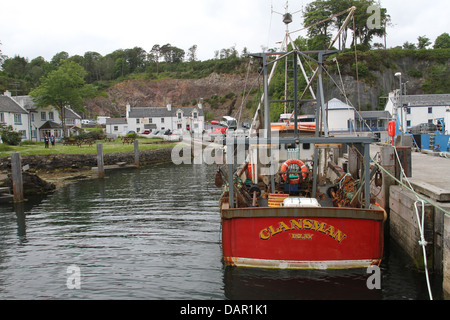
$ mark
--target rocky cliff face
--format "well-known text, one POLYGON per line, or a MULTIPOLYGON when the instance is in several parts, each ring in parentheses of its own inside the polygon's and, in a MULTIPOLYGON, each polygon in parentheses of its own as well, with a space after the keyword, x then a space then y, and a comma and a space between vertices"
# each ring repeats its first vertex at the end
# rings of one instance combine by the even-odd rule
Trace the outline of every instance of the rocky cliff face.
MULTIPOLYGON (((122 82, 110 87, 102 97, 98 97, 87 102, 87 108, 91 116, 95 114, 116 117, 123 115, 127 104, 136 107, 160 106, 164 108, 167 104, 178 105, 195 105, 202 98, 206 100, 212 97, 224 97, 233 92, 230 99, 217 99, 215 105, 204 103, 205 110, 215 119, 225 115, 235 115, 242 105, 242 93, 245 87, 248 90, 257 83, 258 74, 251 74, 247 80, 247 74, 220 74, 214 73, 203 79, 166 79, 157 81, 153 80, 131 80, 122 82)), ((386 104, 388 93, 399 88, 399 79, 394 76, 396 72, 403 72, 402 80, 406 85, 407 94, 444 93, 449 92, 433 92, 431 77, 436 77, 436 66, 440 73, 439 77, 432 81, 448 81, 448 76, 450 69, 450 61, 445 59, 437 61, 422 55, 397 57, 389 54, 385 57, 382 51, 369 55, 361 55, 360 60, 362 73, 357 82, 353 56, 347 56, 347 60, 341 59, 341 77, 331 62, 328 68, 334 81, 324 78, 325 101, 337 98, 345 102, 344 91, 353 106, 358 109, 365 110, 374 110, 382 108, 386 104), (335 83, 339 84, 343 83, 343 90, 337 87, 335 83)), ((314 113, 315 106, 310 104, 302 106, 302 112, 308 114, 314 113)), ((253 116, 248 109, 243 108, 244 113, 240 119, 247 120, 253 116)))
MULTIPOLYGON (((246 85, 246 75, 221 75, 214 73, 203 79, 166 79, 157 81, 149 80, 130 80, 119 83, 109 88, 104 96, 93 99, 87 102, 87 108, 91 114, 105 115, 115 117, 125 114, 126 105, 129 104, 133 107, 166 107, 167 104, 178 105, 196 105, 202 98, 207 99, 214 96, 225 96, 230 93, 234 93, 236 98, 231 101, 227 101, 216 109, 224 109, 227 114, 229 108, 233 109, 246 85)), ((249 83, 253 82, 258 75, 251 75, 249 79, 249 83)))

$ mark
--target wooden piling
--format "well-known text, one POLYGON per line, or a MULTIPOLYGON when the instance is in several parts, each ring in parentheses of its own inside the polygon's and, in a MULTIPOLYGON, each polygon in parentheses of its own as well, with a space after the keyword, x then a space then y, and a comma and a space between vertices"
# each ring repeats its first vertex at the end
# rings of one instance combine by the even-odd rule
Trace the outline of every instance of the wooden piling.
POLYGON ((136 138, 136 140, 134 140, 134 150, 135 166, 138 167, 139 167, 139 142, 136 138))
POLYGON ((23 183, 22 173, 22 169, 20 153, 16 152, 15 152, 11 154, 11 161, 12 179, 14 202, 23 202, 24 200, 23 183))
POLYGON ((98 174, 99 178, 103 178, 105 175, 104 164, 103 149, 103 145, 102 143, 98 143, 97 146, 97 158, 98 174))

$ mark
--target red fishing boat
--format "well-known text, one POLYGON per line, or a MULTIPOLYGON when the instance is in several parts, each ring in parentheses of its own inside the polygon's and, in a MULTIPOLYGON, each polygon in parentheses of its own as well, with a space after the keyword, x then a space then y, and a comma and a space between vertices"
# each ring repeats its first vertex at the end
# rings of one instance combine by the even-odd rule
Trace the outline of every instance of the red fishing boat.
MULTIPOLYGON (((367 136, 329 136, 326 124, 326 104, 323 97, 322 73, 326 59, 337 52, 331 50, 303 52, 298 51, 292 42, 293 50, 250 55, 260 60, 264 74, 264 121, 260 122, 266 130, 255 131, 245 142, 245 148, 241 148, 242 141, 227 139, 226 154, 226 164, 217 171, 216 185, 224 189, 220 201, 223 259, 227 266, 294 269, 366 268, 372 265, 379 265, 383 258, 384 226, 387 217, 385 211, 375 203, 370 193, 370 182, 375 173, 370 166, 370 144, 378 141, 375 137, 367 136), (289 58, 294 61, 294 77, 301 58, 310 58, 318 66, 313 75, 317 76, 316 114, 313 134, 303 134, 298 123, 297 109, 303 97, 297 98, 297 89, 294 84, 294 92, 293 103, 293 128, 278 129, 269 123, 270 106, 268 67, 275 68, 278 61, 289 58), (354 178, 329 160, 334 148, 354 148, 360 152, 361 176, 354 178), (245 163, 236 164, 238 150, 246 150, 245 163)), ((307 79, 308 87, 312 85, 312 79, 307 79)), ((284 49, 288 48, 286 41, 284 49)))

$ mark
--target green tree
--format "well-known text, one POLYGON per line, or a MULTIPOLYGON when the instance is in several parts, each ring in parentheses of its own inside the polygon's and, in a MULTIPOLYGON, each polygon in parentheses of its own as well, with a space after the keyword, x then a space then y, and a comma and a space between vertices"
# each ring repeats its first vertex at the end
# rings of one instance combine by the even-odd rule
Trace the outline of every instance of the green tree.
POLYGON ((157 44, 155 44, 149 53, 148 58, 149 61, 156 64, 156 72, 158 75, 159 71, 159 63, 162 55, 161 52, 161 46, 157 44))
MULTIPOLYGON (((72 61, 62 61, 61 65, 58 69, 51 72, 42 80, 42 84, 38 87, 30 92, 30 95, 38 106, 45 107, 50 105, 56 107, 60 114, 63 128, 65 128, 65 107, 70 107, 77 111, 82 111, 84 107, 84 99, 94 96, 95 91, 92 85, 87 85, 84 80, 87 73, 84 68, 72 61)), ((65 138, 67 134, 65 130, 63 130, 65 138)))
POLYGON ((432 44, 432 43, 428 37, 424 36, 419 36, 418 39, 418 49, 425 49, 432 44))
MULTIPOLYGON (((380 7, 380 17, 379 26, 374 28, 369 26, 367 22, 368 22, 373 14, 370 9, 372 7, 379 6, 378 1, 372 0, 353 0, 353 4, 357 9, 355 12, 355 29, 352 22, 349 25, 349 29, 353 30, 353 31, 356 36, 354 38, 359 38, 359 43, 363 45, 364 48, 369 48, 374 36, 382 37, 386 35, 386 26, 390 21, 390 17, 387 13, 387 9, 380 7)), ((338 0, 329 0, 332 1, 340 1, 338 0)))
POLYGON ((435 49, 449 49, 450 47, 450 37, 449 33, 444 33, 442 34, 436 38, 434 46, 435 49))
POLYGON ((64 60, 68 60, 70 56, 69 55, 67 52, 63 51, 54 55, 51 61, 51 64, 58 67, 62 65, 62 63, 64 60))
POLYGON ((185 51, 179 48, 173 46, 169 44, 166 44, 160 48, 161 55, 168 64, 174 64, 179 63, 183 61, 185 55, 185 51))
POLYGON ((3 63, 2 67, 4 72, 12 77, 17 78, 23 79, 26 75, 27 67, 28 63, 27 59, 19 56, 15 56, 14 58, 10 58, 5 60, 3 63))
POLYGON ((403 49, 408 50, 416 50, 417 48, 415 44, 413 43, 411 43, 407 41, 407 43, 406 41, 403 45, 403 49))
POLYGON ((197 59, 197 45, 194 45, 188 49, 189 53, 188 51, 188 61, 191 62, 195 62, 197 59))
POLYGON ((326 19, 338 14, 355 5, 356 9, 354 16, 354 23, 349 23, 340 36, 339 47, 343 51, 346 45, 348 30, 352 30, 354 34, 353 43, 356 37, 364 48, 370 48, 370 44, 374 36, 379 36, 381 37, 386 35, 386 26, 390 21, 390 17, 387 13, 387 9, 379 7, 379 2, 374 0, 317 0, 310 3, 305 7, 304 16, 304 26, 311 26, 308 30, 308 35, 310 39, 310 44, 316 49, 322 49, 328 47, 331 36, 333 30, 339 30, 342 26, 347 16, 346 14, 337 16, 332 19, 326 19), (371 8, 377 6, 380 8, 379 27, 370 27, 367 22, 371 19, 373 14, 371 8))
POLYGON ((310 26, 307 32, 310 39, 309 44, 311 49, 326 49, 331 38, 331 30, 333 21, 329 20, 321 22, 332 15, 332 13, 329 0, 317 0, 308 4, 305 8, 303 13, 304 21, 304 26, 310 26))

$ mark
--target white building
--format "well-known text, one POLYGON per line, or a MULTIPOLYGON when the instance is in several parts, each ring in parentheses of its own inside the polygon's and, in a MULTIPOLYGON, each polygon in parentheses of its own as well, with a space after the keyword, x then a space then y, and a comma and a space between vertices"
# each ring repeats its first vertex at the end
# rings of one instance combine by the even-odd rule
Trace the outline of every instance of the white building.
POLYGON ((106 121, 106 131, 107 135, 116 137, 125 135, 129 130, 128 129, 128 123, 126 118, 107 118, 106 121))
MULTIPOLYGON (((60 115, 59 110, 52 106, 48 106, 44 108, 38 107, 32 100, 30 96, 16 96, 12 97, 8 91, 4 95, 0 95, 0 123, 4 123, 13 127, 15 131, 23 132, 23 140, 28 140, 43 141, 44 135, 54 135, 58 140, 63 136, 63 132, 62 121, 60 115)), ((73 134, 77 134, 81 126, 81 117, 69 108, 64 108, 65 120, 65 129, 67 135, 73 134)))
POLYGON ((12 126, 15 131, 22 133, 22 140, 29 139, 30 135, 30 123, 29 112, 11 97, 11 93, 7 91, 4 95, 0 95, 0 123, 8 126, 12 126))
POLYGON ((128 104, 127 109, 128 129, 138 133, 147 130, 157 130, 162 131, 166 130, 177 131, 190 131, 196 133, 203 133, 205 120, 202 105, 186 107, 172 107, 170 104, 164 107, 131 108, 128 104))
POLYGON ((328 127, 330 133, 343 133, 354 132, 355 124, 355 108, 345 103, 338 99, 334 98, 328 102, 327 106, 328 110, 328 127))
MULTIPOLYGON (((403 123, 406 132, 413 127, 417 126, 424 123, 437 124, 439 120, 445 120, 447 116, 447 112, 450 108, 450 94, 420 95, 403 95, 401 98, 403 110, 400 107, 400 99, 398 95, 398 90, 389 94, 389 98, 385 110, 390 112, 395 115, 397 113, 400 125, 403 123)), ((446 123, 446 128, 450 127, 450 123, 446 123)))

